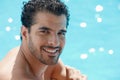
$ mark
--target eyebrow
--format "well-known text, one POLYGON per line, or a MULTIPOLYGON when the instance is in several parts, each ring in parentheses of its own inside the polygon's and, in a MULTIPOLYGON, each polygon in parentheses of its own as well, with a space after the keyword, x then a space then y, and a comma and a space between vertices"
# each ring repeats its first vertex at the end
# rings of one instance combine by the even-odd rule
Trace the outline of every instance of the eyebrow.
POLYGON ((50 28, 43 26, 44 27, 40 27, 39 30, 52 30, 50 28))
POLYGON ((67 31, 62 29, 62 30, 59 31, 62 32, 66 33, 67 31))
MULTIPOLYGON (((45 26, 41 27, 40 26, 39 30, 53 30, 45 26)), ((67 31, 63 29, 61 29, 60 32, 62 32, 66 33, 67 31)))

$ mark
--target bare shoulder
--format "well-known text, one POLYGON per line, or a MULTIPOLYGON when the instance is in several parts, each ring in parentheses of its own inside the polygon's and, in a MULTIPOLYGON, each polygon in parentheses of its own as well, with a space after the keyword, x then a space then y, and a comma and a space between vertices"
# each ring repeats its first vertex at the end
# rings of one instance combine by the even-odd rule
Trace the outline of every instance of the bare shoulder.
POLYGON ((15 61, 17 54, 19 50, 19 46, 17 47, 16 47, 10 50, 7 54, 2 60, 0 63, 0 68, 3 67, 7 66, 8 65, 9 65, 15 61))
POLYGON ((1 63, 6 62, 10 60, 17 55, 17 54, 19 50, 19 46, 17 47, 16 47, 10 50, 6 55, 1 62, 1 63))
POLYGON ((16 56, 19 50, 19 47, 14 47, 16 48, 11 49, 7 54, 2 60, 0 63, 0 80, 9 80, 10 76, 11 76, 11 72, 14 64, 14 62, 16 58, 16 56), (6 73, 7 73, 7 74, 6 75, 6 73))

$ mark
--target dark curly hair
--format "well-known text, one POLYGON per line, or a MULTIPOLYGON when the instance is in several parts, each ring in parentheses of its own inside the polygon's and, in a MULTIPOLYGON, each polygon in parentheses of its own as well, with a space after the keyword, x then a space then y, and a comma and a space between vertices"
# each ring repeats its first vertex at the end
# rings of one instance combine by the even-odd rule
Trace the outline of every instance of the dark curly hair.
POLYGON ((24 2, 23 5, 24 5, 22 10, 21 19, 22 25, 23 25, 28 28, 29 32, 30 30, 31 25, 33 25, 34 21, 33 19, 37 12, 41 11, 41 12, 45 11, 43 12, 48 12, 53 14, 59 16, 63 14, 65 15, 67 20, 67 23, 66 28, 68 26, 69 20, 69 13, 67 7, 64 3, 59 0, 29 0, 28 2, 24 2))

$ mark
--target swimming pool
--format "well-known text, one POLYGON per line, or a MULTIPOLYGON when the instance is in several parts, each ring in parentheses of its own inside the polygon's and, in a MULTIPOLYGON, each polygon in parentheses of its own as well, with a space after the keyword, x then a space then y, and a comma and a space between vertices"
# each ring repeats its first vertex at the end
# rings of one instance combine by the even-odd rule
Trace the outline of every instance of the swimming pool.
MULTIPOLYGON (((120 80, 120 68, 119 70, 120 64, 119 60, 120 58, 120 25, 120 1, 118 0, 108 0, 102 1, 90 0, 88 3, 88 0, 62 0, 68 5, 71 16, 70 23, 68 28, 68 32, 66 38, 66 45, 61 57, 65 64, 70 65, 81 70, 83 73, 87 74, 89 80, 120 80)), ((2 60, 8 51, 12 48, 16 46, 20 45, 20 29, 21 25, 20 18, 20 14, 23 0, 13 0, 11 3, 10 0, 2 0, 0 7, 3 9, 0 9, 0 50, 0 60, 2 60)))

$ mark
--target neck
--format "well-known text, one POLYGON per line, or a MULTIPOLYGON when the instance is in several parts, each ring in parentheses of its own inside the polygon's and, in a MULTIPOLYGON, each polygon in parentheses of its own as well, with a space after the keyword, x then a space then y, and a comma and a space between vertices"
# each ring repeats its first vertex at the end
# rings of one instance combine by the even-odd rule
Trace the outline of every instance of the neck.
POLYGON ((28 69, 33 75, 34 76, 39 78, 40 77, 41 77, 47 68, 48 66, 42 63, 37 59, 36 60, 35 56, 32 55, 27 47, 25 47, 22 45, 21 44, 20 50, 20 54, 22 54, 25 59, 25 60, 28 64, 28 69))

